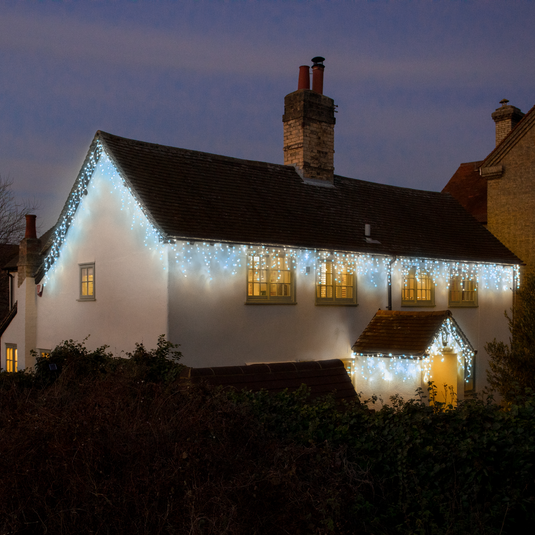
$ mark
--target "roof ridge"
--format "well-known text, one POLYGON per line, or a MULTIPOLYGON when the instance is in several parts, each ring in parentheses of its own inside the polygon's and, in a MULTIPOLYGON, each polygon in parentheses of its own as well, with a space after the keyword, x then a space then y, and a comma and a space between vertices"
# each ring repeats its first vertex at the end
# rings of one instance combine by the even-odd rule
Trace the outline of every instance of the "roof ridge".
POLYGON ((264 167, 280 167, 292 169, 295 168, 291 165, 280 164, 258 160, 252 160, 202 151, 150 142, 143 141, 116 135, 98 129, 96 136, 107 138, 108 137, 119 140, 123 143, 131 146, 142 147, 172 154, 179 153, 197 155, 220 160, 264 167))

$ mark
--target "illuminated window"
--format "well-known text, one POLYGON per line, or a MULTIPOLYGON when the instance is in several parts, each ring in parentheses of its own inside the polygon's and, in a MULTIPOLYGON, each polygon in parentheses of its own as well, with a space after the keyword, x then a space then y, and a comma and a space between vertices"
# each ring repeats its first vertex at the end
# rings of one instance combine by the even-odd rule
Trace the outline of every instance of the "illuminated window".
POLYGON ((17 346, 13 344, 6 344, 6 372, 16 372, 18 369, 18 359, 17 346))
POLYGON ((424 271, 416 272, 416 268, 412 268, 405 277, 404 284, 402 290, 402 306, 434 306, 434 284, 430 275, 424 271))
POLYGON ((472 279, 463 278, 462 276, 451 278, 449 292, 449 307, 477 307, 477 282, 472 279))
POLYGON ((342 263, 333 263, 330 258, 327 262, 320 263, 318 270, 318 279, 316 283, 316 304, 321 305, 356 305, 356 275, 349 270, 347 265, 342 263))
POLYGON ((282 255, 253 255, 248 257, 247 282, 247 303, 267 303, 272 304, 291 303, 295 303, 295 289, 294 274, 291 264, 291 259, 282 255))
POLYGON ((89 264, 80 264, 80 300, 95 300, 95 263, 89 264))

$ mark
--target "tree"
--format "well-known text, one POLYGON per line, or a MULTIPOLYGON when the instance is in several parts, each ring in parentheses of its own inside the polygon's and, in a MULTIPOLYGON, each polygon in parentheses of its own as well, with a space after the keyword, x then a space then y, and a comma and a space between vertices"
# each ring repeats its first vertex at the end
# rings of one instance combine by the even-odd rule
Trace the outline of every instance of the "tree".
POLYGON ((37 207, 35 203, 28 202, 22 203, 17 202, 12 189, 13 181, 0 176, 0 324, 9 311, 9 291, 8 274, 1 270, 5 265, 9 261, 18 254, 18 244, 24 236, 25 228, 25 215, 34 212, 37 207))
POLYGON ((509 345, 495 339, 485 345, 485 349, 491 358, 487 372, 487 378, 490 385, 496 391, 508 402, 517 402, 522 400, 529 390, 535 391, 535 274, 526 274, 517 295, 518 299, 512 317, 505 313, 508 320, 511 336, 509 345))
POLYGON ((13 181, 0 176, 0 244, 18 244, 24 235, 25 227, 25 215, 34 212, 37 207, 34 203, 20 203, 16 201, 12 188, 13 181))

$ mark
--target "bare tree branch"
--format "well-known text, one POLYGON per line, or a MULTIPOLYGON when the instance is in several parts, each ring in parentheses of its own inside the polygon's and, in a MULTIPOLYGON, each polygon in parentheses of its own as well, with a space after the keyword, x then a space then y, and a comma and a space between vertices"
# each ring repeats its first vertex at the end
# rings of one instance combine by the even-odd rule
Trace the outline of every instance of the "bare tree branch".
POLYGON ((25 229, 25 214, 35 213, 38 204, 34 202, 24 202, 20 203, 16 201, 14 194, 12 190, 13 181, 0 176, 0 244, 18 244, 24 235, 25 229))

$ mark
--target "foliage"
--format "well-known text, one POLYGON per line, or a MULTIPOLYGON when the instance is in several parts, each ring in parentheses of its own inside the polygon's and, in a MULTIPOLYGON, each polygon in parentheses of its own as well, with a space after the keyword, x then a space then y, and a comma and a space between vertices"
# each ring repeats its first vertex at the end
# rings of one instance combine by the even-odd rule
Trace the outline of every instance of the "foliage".
POLYGON ((517 293, 518 303, 515 309, 513 319, 506 313, 511 334, 509 345, 495 339, 484 347, 491 358, 487 375, 488 383, 508 402, 514 402, 530 395, 535 389, 535 274, 527 274, 523 280, 521 288, 517 293))
POLYGON ((177 372, 178 363, 168 357, 180 357, 175 347, 161 338, 156 350, 147 351, 140 344, 128 359, 116 359, 103 348, 91 352, 82 344, 65 341, 30 374, 0 374, 0 481, 0 533, 85 533, 296 534, 411 534, 518 533, 535 520, 535 396, 505 410, 489 401, 474 400, 457 405, 427 404, 424 399, 405 402, 399 397, 376 412, 359 403, 339 408, 331 397, 310 401, 307 389, 277 394, 238 392, 185 384, 177 372), (55 376, 49 374, 52 361, 59 366, 55 376))
POLYGON ((133 353, 127 353, 127 356, 135 366, 137 376, 149 381, 159 381, 170 382, 176 380, 179 376, 183 367, 178 363, 182 357, 182 353, 177 350, 179 346, 166 340, 164 335, 160 335, 158 339, 157 348, 149 351, 147 351, 143 344, 137 343, 133 353))

